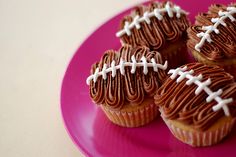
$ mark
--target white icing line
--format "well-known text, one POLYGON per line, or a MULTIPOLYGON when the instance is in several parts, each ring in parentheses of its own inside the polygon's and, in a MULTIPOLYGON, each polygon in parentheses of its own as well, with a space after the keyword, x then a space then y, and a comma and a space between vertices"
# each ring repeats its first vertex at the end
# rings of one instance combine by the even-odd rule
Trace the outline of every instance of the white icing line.
POLYGON ((174 79, 179 75, 178 79, 176 81, 177 83, 183 81, 184 78, 188 79, 188 81, 186 81, 186 84, 189 85, 193 83, 198 86, 196 90, 195 91, 195 95, 197 95, 201 93, 199 92, 205 91, 208 95, 209 96, 205 99, 208 103, 212 101, 213 100, 214 100, 218 103, 216 105, 212 107, 213 111, 217 111, 221 109, 223 109, 224 112, 226 116, 230 116, 229 108, 228 108, 227 104, 231 103, 233 100, 232 98, 224 99, 223 99, 219 96, 223 93, 222 89, 220 89, 216 92, 214 92, 208 87, 211 83, 211 79, 210 78, 207 80, 203 82, 201 82, 202 78, 202 75, 196 76, 198 77, 190 75, 194 72, 193 70, 187 71, 186 72, 187 68, 186 65, 184 68, 180 68, 174 69, 169 70, 168 74, 171 74, 170 78, 173 80, 174 79))
POLYGON ((96 69, 94 73, 87 78, 86 82, 89 86, 91 80, 94 80, 92 81, 96 82, 98 77, 101 76, 105 79, 107 78, 107 73, 112 72, 112 77, 115 77, 116 73, 116 70, 120 70, 120 73, 123 75, 125 75, 125 67, 132 67, 131 70, 132 75, 136 71, 136 67, 143 67, 143 73, 146 75, 148 72, 148 67, 152 67, 153 69, 153 71, 158 72, 158 68, 164 70, 166 70, 169 62, 165 61, 164 65, 156 63, 155 59, 153 58, 151 59, 151 63, 147 62, 146 58, 144 56, 141 58, 141 62, 137 62, 134 56, 132 56, 131 59, 132 62, 127 62, 122 60, 122 58, 121 57, 119 65, 115 65, 115 61, 112 61, 111 65, 108 69, 106 64, 103 65, 103 67, 102 71, 99 71, 99 68, 96 69))
POLYGON ((202 29, 206 32, 201 32, 197 34, 197 37, 201 38, 200 42, 195 45, 195 50, 199 51, 200 53, 200 48, 202 47, 205 42, 206 41, 210 43, 212 42, 212 40, 210 36, 211 33, 214 32, 217 34, 219 34, 220 33, 218 29, 216 28, 220 25, 223 25, 225 27, 227 26, 224 20, 227 18, 229 18, 232 22, 236 20, 232 15, 236 13, 236 7, 227 7, 227 11, 223 12, 224 11, 219 11, 218 13, 219 17, 217 18, 212 18, 211 21, 213 24, 214 25, 206 26, 202 26, 202 29))
POLYGON ((140 23, 142 22, 146 22, 148 24, 152 23, 151 22, 150 18, 155 17, 159 20, 162 20, 163 18, 164 17, 160 14, 167 12, 168 16, 172 18, 174 16, 173 13, 176 13, 176 17, 179 18, 181 17, 181 14, 189 14, 186 11, 182 10, 179 6, 175 5, 172 7, 171 8, 169 2, 167 2, 164 8, 156 8, 152 11, 154 12, 145 12, 142 17, 138 16, 134 17, 133 21, 130 23, 129 23, 126 21, 123 29, 116 33, 117 38, 118 37, 121 37, 122 35, 127 34, 129 37, 131 34, 131 28, 132 30, 135 26, 136 29, 140 29, 141 28, 140 23))

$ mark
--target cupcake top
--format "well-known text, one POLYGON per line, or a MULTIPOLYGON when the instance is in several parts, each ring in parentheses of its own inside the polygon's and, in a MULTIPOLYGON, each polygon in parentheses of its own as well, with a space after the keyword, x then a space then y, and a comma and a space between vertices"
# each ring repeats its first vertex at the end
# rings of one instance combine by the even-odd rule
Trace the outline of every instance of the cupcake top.
POLYGON ((177 40, 182 37, 183 33, 189 27, 189 23, 186 17, 187 13, 178 6, 170 2, 152 2, 147 6, 142 5, 135 8, 131 14, 127 16, 122 19, 119 32, 115 35, 120 38, 123 43, 127 43, 136 46, 143 45, 148 47, 153 50, 156 50, 164 46, 166 42, 173 42, 177 40))
POLYGON ((172 69, 167 73, 171 76, 164 82, 161 88, 159 88, 155 96, 155 103, 159 106, 163 116, 166 118, 174 120, 178 120, 190 125, 193 125, 194 128, 200 130, 207 130, 215 122, 222 117, 227 116, 236 117, 236 84, 232 76, 217 66, 213 66, 205 65, 201 63, 191 63, 176 69, 172 69))
POLYGON ((189 40, 187 45, 193 52, 193 50, 197 51, 208 59, 213 61, 217 60, 228 59, 236 57, 236 3, 233 3, 227 6, 216 4, 210 6, 208 13, 201 13, 196 16, 196 21, 194 25, 188 29, 189 40))
POLYGON ((100 61, 92 65, 91 74, 87 79, 87 84, 90 85, 90 95, 93 100, 96 104, 100 104, 105 105, 114 109, 120 109, 126 104, 138 105, 142 103, 145 98, 153 96, 155 91, 159 88, 163 81, 166 77, 167 61, 163 63, 161 56, 158 52, 154 51, 149 51, 149 49, 145 47, 139 47, 133 48, 127 45, 123 45, 118 52, 111 50, 106 51, 102 57, 100 61))

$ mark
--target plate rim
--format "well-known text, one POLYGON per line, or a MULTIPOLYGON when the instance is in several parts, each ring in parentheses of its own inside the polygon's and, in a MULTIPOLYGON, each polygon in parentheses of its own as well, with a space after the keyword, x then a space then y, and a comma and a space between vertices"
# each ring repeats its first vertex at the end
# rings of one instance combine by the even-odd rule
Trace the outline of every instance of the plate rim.
POLYGON ((87 156, 92 157, 91 153, 88 152, 82 145, 74 136, 72 132, 68 126, 68 122, 66 121, 65 114, 63 108, 63 102, 62 98, 64 94, 64 90, 65 86, 66 78, 68 74, 69 68, 71 67, 72 63, 72 62, 80 52, 81 47, 98 31, 105 25, 110 21, 117 17, 121 16, 123 14, 128 11, 129 11, 136 6, 138 5, 136 4, 144 4, 148 2, 139 2, 125 8, 113 15, 106 19, 99 25, 94 27, 94 28, 85 38, 79 45, 78 47, 72 55, 69 60, 69 64, 68 62, 64 72, 63 78, 61 82, 60 93, 60 112, 61 118, 63 122, 64 127, 71 140, 72 140, 74 144, 79 150, 83 155, 87 156))
POLYGON ((77 139, 73 133, 73 132, 69 126, 68 121, 69 120, 66 120, 65 114, 66 114, 64 109, 65 105, 63 102, 63 96, 65 92, 65 85, 66 79, 68 76, 69 70, 71 67, 73 63, 73 61, 76 57, 81 55, 80 51, 81 47, 89 41, 91 37, 105 25, 110 21, 114 19, 115 18, 120 16, 126 12, 131 10, 136 6, 139 4, 145 4, 151 2, 149 1, 144 1, 142 2, 138 2, 119 11, 113 15, 109 17, 99 24, 92 29, 88 34, 82 41, 81 43, 78 43, 78 47, 70 57, 68 62, 65 67, 66 67, 63 73, 63 77, 61 81, 60 92, 60 114, 63 124, 64 127, 71 140, 72 140, 74 144, 78 149, 82 155, 90 157, 94 157, 93 156, 83 145, 79 140, 75 140, 77 139))

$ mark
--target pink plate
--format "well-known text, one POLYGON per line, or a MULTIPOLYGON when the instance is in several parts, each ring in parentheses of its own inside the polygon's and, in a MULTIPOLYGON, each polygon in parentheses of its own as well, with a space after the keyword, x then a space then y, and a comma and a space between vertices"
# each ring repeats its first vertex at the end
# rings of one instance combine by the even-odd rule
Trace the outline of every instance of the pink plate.
MULTIPOLYGON (((170 157, 189 156, 193 157, 198 156, 212 156, 217 157, 228 156, 235 156, 236 135, 232 133, 229 137, 219 144, 214 146, 202 148, 193 148, 176 140, 162 121, 160 117, 150 124, 144 127, 136 128, 123 128, 115 125, 109 122, 99 107, 93 104, 89 96, 89 89, 85 81, 89 74, 91 65, 100 59, 101 54, 108 49, 118 49, 120 45, 119 41, 115 36, 121 17, 127 13, 127 10, 114 17, 101 26, 92 34, 88 37, 76 52, 68 67, 63 80, 61 94, 61 109, 64 122, 68 132, 71 138, 78 147, 86 156, 101 157, 121 157, 166 156, 170 157)), ((190 0, 187 1, 181 0, 174 1, 183 8, 191 13, 189 18, 193 21, 197 11, 206 11, 208 6, 212 3, 222 3, 227 4, 232 0, 218 0, 214 2, 213 0, 206 0, 202 1, 190 0)), ((235 133, 236 129, 234 128, 234 133, 235 133)))

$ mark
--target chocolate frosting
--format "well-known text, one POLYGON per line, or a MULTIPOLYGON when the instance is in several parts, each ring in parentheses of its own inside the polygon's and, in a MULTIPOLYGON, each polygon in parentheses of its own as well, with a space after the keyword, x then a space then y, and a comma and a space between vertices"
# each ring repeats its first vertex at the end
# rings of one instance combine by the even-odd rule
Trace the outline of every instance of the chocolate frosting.
MULTIPOLYGON (((142 103, 145 98, 153 96, 155 91, 160 87, 163 81, 166 77, 166 73, 164 70, 158 69, 158 72, 153 71, 153 68, 151 67, 148 68, 148 73, 145 75, 143 72, 143 67, 136 67, 136 71, 133 75, 131 72, 131 67, 125 67, 125 73, 126 74, 122 75, 118 69, 114 78, 112 77, 112 73, 107 73, 107 78, 103 79, 102 77, 98 77, 96 82, 90 80, 90 95, 93 100, 96 104, 100 104, 105 105, 114 109, 121 109, 125 104, 138 105, 142 103)), ((149 51, 149 49, 145 47, 139 47, 133 48, 127 45, 123 45, 118 52, 111 50, 106 51, 99 62, 95 63, 92 67, 91 72, 93 75, 97 66, 101 72, 104 64, 107 64, 109 68, 113 60, 115 61, 115 65, 119 64, 121 57, 124 61, 131 62, 131 56, 134 55, 137 62, 141 62, 141 57, 143 56, 147 58, 147 62, 151 62, 151 59, 154 58, 156 63, 163 64, 162 58, 158 52, 153 51, 149 51)))
MULTIPOLYGON (((175 79, 168 78, 158 90, 154 97, 155 101, 155 104, 159 106, 161 111, 163 112, 163 116, 168 119, 181 121, 186 124, 193 125, 194 128, 200 130, 206 130, 210 127, 219 119, 225 115, 224 111, 221 109, 215 112, 212 107, 218 103, 214 100, 208 103, 206 101, 207 95, 203 90, 199 95, 195 95, 195 91, 198 86, 194 84, 186 85, 187 78, 177 84, 175 79)), ((220 96, 222 99, 233 98, 234 102, 227 104, 229 108, 231 116, 234 117, 236 116, 236 84, 233 79, 233 77, 222 69, 217 66, 211 66, 205 65, 201 63, 191 63, 187 65, 187 71, 194 70, 193 76, 203 75, 203 79, 200 81, 203 82, 210 78, 212 83, 208 86, 212 91, 216 91, 222 88, 223 92, 220 96)))
MULTIPOLYGON (((236 21, 232 22, 229 18, 227 18, 224 20, 227 25, 226 27, 222 25, 220 25, 216 28, 219 30, 219 35, 214 32, 210 33, 210 36, 212 40, 212 42, 210 43, 206 41, 205 42, 201 48, 199 53, 209 60, 214 61, 219 61, 223 59, 233 58, 236 57, 236 21)), ((221 11, 226 11, 226 6, 218 4, 214 4, 209 7, 209 11, 206 13, 200 13, 196 16, 196 20, 195 25, 189 27, 188 32, 189 39, 187 44, 189 48, 191 51, 195 51, 195 45, 200 42, 201 38, 197 37, 197 33, 204 32, 204 30, 202 30, 202 26, 206 26, 213 25, 211 21, 212 18, 216 18, 219 17, 218 12, 221 11)), ((229 7, 231 6, 236 7, 236 3, 228 5, 229 7)), ((233 17, 236 18, 236 14, 233 14, 233 17)))
MULTIPOLYGON (((140 29, 136 29, 136 28, 131 30, 131 34, 129 37, 126 33, 120 37, 123 43, 125 43, 129 44, 133 46, 138 46, 143 45, 148 47, 152 50, 159 50, 159 49, 164 47, 167 42, 174 42, 178 40, 183 37, 186 38, 186 31, 189 26, 189 23, 185 14, 181 14, 180 18, 176 18, 175 12, 173 18, 169 17, 167 13, 162 13, 164 19, 160 20, 159 20, 155 17, 150 18, 151 22, 152 23, 148 24, 145 22, 140 23, 141 27, 140 29)), ((146 11, 151 12, 156 8, 161 8, 165 7, 166 2, 152 2, 147 6, 142 5, 137 7, 136 7, 132 13, 123 18, 121 22, 120 29, 123 29, 126 21, 130 23, 130 21, 131 23, 136 15, 143 16, 144 12, 146 11)), ((170 7, 173 7, 173 3, 170 2, 170 7)))

